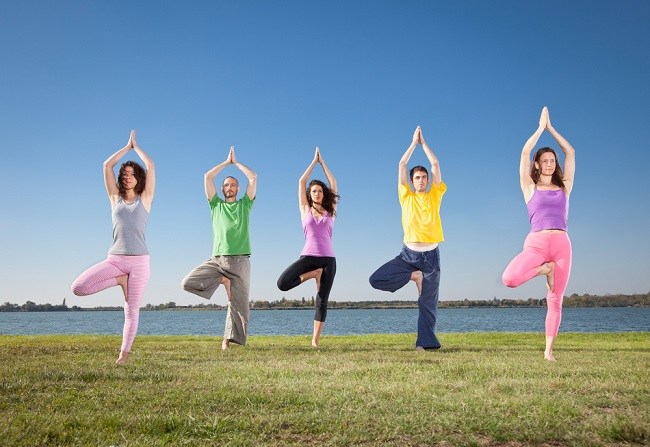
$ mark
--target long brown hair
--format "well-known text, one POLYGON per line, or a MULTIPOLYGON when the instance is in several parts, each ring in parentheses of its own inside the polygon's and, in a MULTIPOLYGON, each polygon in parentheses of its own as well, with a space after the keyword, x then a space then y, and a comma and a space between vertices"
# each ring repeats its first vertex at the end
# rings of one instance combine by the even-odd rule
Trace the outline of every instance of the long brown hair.
POLYGON ((137 195, 141 195, 145 188, 146 184, 146 171, 141 165, 136 162, 132 161, 127 161, 121 165, 118 176, 117 181, 117 185, 120 196, 124 199, 126 198, 126 190, 123 185, 122 179, 126 167, 130 167, 133 169, 135 180, 136 178, 137 183, 134 189, 134 193, 137 195))
POLYGON ((554 157, 556 163, 555 169, 552 175, 551 183, 564 189, 565 187, 563 180, 563 174, 561 169, 559 165, 557 156, 555 152, 552 148, 548 147, 541 147, 536 153, 534 157, 533 162, 531 166, 531 170, 530 175, 535 184, 537 184, 541 175, 541 171, 535 167, 535 163, 539 163, 540 156, 546 153, 552 153, 554 157))
POLYGON ((321 181, 319 180, 312 180, 307 187, 306 193, 309 206, 312 207, 313 205, 310 192, 312 186, 317 185, 322 187, 323 191, 323 197, 322 206, 333 218, 336 214, 334 208, 334 204, 336 204, 340 198, 338 194, 332 190, 321 181))

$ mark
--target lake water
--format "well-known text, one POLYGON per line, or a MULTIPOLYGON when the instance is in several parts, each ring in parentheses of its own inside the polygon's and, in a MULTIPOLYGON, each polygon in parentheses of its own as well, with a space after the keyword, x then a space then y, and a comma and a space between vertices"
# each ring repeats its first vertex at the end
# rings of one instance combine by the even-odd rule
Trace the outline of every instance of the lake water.
MULTIPOLYGON (((71 311, 67 312, 0 312, 0 334, 121 334, 123 322, 123 313, 119 311, 71 311)), ((438 314, 437 332, 543 332, 546 308, 459 308, 455 309, 439 309, 438 314)), ((379 333, 415 333, 417 321, 417 309, 378 309, 336 310, 329 311, 324 335, 345 335, 379 333)), ((634 308, 564 308, 560 330, 564 332, 601 332, 650 331, 650 307, 634 308)), ((139 335, 223 335, 226 311, 200 310, 193 311, 178 310, 174 311, 140 311, 139 335)), ((310 335, 313 327, 314 310, 252 310, 249 327, 249 335, 310 335)))

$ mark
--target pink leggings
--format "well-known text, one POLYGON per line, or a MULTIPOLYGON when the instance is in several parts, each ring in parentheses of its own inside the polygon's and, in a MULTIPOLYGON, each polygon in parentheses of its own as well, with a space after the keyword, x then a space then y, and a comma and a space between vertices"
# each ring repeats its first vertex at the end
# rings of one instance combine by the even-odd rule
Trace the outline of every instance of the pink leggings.
POLYGON ((74 294, 78 296, 90 295, 117 285, 117 277, 128 274, 128 282, 127 287, 128 301, 124 305, 124 313, 125 317, 121 350, 129 353, 138 328, 140 303, 150 276, 149 255, 130 256, 124 255, 113 255, 109 254, 106 260, 94 265, 82 273, 73 283, 71 287, 74 294))
POLYGON ((536 276, 540 266, 547 262, 554 262, 554 291, 547 292, 547 312, 545 326, 546 336, 557 336, 561 320, 563 296, 569 279, 572 256, 571 242, 566 232, 558 233, 549 233, 537 232, 529 233, 524 242, 524 250, 514 258, 507 267, 502 276, 503 284, 509 287, 516 287, 536 276))

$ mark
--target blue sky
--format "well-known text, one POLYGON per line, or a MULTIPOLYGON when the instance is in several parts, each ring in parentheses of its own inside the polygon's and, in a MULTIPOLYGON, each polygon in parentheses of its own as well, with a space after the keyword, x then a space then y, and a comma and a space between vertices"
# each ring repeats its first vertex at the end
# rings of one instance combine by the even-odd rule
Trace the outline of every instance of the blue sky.
MULTIPOLYGON (((648 188, 650 80, 650 3, 643 1, 494 1, 331 1, 254 2, 250 1, 0 1, 0 186, 6 194, 0 218, 0 302, 66 303, 79 306, 120 305, 120 290, 114 289, 88 297, 73 297, 68 286, 89 265, 104 259, 111 242, 110 208, 102 180, 102 161, 127 142, 130 129, 136 128, 140 145, 157 163, 157 190, 147 233, 153 274, 143 303, 197 304, 205 301, 181 290, 180 279, 211 255, 210 213, 203 192, 203 173, 225 159, 232 144, 239 160, 258 172, 258 193, 252 216, 252 300, 309 297, 315 294, 313 281, 284 294, 274 285, 281 271, 298 257, 303 241, 296 196, 297 180, 311 160, 317 144, 338 181, 341 199, 334 237, 338 269, 330 300, 416 299, 414 284, 394 294, 372 290, 366 279, 376 268, 400 252, 402 237, 397 191, 397 164, 418 124, 440 160, 443 178, 448 187, 441 210, 446 241, 441 246, 442 300, 544 297, 545 287, 542 277, 511 291, 500 284, 501 271, 519 250, 530 225, 517 178, 520 148, 536 127, 541 107, 549 106, 552 123, 576 148, 577 167, 568 227, 574 250, 573 270, 566 294, 644 293, 650 291, 650 205, 648 188)), ((410 165, 427 162, 419 148, 410 165)), ((211 301, 224 305, 225 293, 220 289, 211 301)), ((539 144, 558 146, 546 133, 539 144)), ((235 168, 223 172, 243 179, 235 168)), ((325 178, 317 167, 313 177, 325 178)))

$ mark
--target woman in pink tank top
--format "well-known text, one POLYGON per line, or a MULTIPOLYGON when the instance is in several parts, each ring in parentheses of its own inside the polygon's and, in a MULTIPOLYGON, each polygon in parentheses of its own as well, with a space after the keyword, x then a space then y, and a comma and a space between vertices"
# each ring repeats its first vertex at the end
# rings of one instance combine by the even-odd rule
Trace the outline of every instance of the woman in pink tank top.
POLYGON ((502 279, 505 286, 516 287, 536 276, 547 276, 547 312, 545 325, 546 343, 544 358, 549 361, 555 361, 553 350, 560 324, 563 298, 569 278, 572 259, 571 243, 567 233, 567 221, 569 197, 573 187, 575 168, 575 151, 566 139, 559 134, 551 124, 548 109, 544 107, 541 114, 538 128, 527 141, 522 150, 520 162, 520 184, 529 213, 531 230, 525 240, 523 251, 512 260, 504 272, 502 279), (540 148, 535 155, 531 164, 530 155, 533 148, 545 129, 556 139, 564 155, 563 169, 560 168, 555 151, 548 147, 540 148))
POLYGON ((305 237, 305 243, 299 259, 292 264, 282 273, 277 282, 278 288, 283 291, 291 290, 309 279, 315 279, 317 288, 317 294, 315 302, 315 314, 311 347, 318 347, 327 312, 327 304, 336 271, 336 261, 332 244, 332 234, 338 199, 336 180, 325 163, 317 146, 314 158, 299 180, 298 195, 301 220, 305 237), (307 188, 307 181, 317 163, 321 165, 329 182, 329 187, 319 180, 312 180, 307 188))

